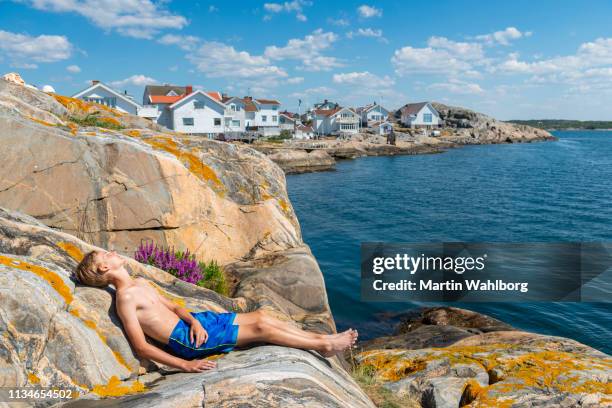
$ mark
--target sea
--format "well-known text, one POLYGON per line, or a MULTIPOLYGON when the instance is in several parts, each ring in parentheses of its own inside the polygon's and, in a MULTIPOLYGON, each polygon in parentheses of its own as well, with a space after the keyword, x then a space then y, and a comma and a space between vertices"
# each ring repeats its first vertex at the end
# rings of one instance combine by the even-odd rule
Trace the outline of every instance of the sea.
POLYGON ((449 305, 485 313, 523 330, 571 338, 610 354, 612 350, 612 303, 545 302, 529 303, 477 303, 363 302, 360 298, 360 243, 368 242, 612 242, 612 131, 553 131, 559 141, 515 144, 465 146, 434 155, 368 157, 338 162, 334 171, 286 176, 289 196, 301 225, 304 240, 311 248, 324 275, 329 301, 338 329, 357 328, 362 339, 391 334, 401 314, 426 306, 449 305))

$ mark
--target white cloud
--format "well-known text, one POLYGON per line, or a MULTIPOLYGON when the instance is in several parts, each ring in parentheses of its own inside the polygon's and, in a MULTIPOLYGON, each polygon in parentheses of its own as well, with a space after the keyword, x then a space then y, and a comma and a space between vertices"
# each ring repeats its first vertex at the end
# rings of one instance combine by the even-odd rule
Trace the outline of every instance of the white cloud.
POLYGON ((81 68, 79 66, 75 65, 68 65, 70 66, 66 67, 66 70, 72 73, 79 73, 81 72, 81 68))
POLYGON ((287 84, 299 84, 304 82, 304 77, 295 77, 287 79, 287 84))
POLYGON ((350 25, 350 23, 347 19, 343 18, 334 19, 332 18, 328 18, 327 21, 329 24, 341 27, 345 27, 350 25))
POLYGON ((515 40, 524 37, 528 37, 532 35, 532 32, 528 31, 526 32, 522 32, 514 27, 508 27, 504 30, 498 31, 491 33, 487 34, 479 35, 475 37, 476 39, 484 42, 487 44, 491 45, 495 44, 508 45, 510 44, 511 40, 515 40))
POLYGON ((156 41, 165 45, 175 45, 183 50, 188 51, 194 50, 200 42, 200 39, 197 37, 189 35, 166 34, 156 41))
POLYGON ((363 72, 355 72, 335 74, 333 76, 333 82, 339 84, 346 84, 357 85, 364 88, 374 89, 392 86, 394 84, 394 80, 388 76, 381 77, 371 73, 368 70, 363 72))
POLYGON ((155 79, 141 74, 136 74, 127 78, 120 80, 110 82, 110 85, 114 87, 119 88, 131 85, 140 87, 144 86, 159 83, 155 79))
POLYGON ((188 24, 187 19, 180 15, 172 13, 161 6, 164 2, 155 3, 150 0, 85 0, 81 1, 73 0, 18 0, 37 9, 52 12, 72 12, 81 15, 97 26, 106 30, 114 30, 123 35, 132 37, 149 39, 164 29, 180 29, 188 24))
POLYGON ((440 90, 456 94, 479 94, 484 92, 479 84, 473 83, 451 78, 446 82, 435 83, 430 85, 428 89, 436 90, 440 90))
POLYGON ((303 22, 307 21, 307 18, 303 12, 303 7, 312 5, 312 1, 300 0, 295 0, 291 1, 286 1, 282 3, 265 3, 263 7, 269 14, 264 15, 264 20, 271 20, 271 14, 277 14, 282 12, 293 13, 295 14, 297 20, 303 22))
POLYGON ((278 66, 272 65, 270 59, 265 56, 252 55, 245 51, 238 51, 232 46, 217 42, 205 42, 196 50, 186 56, 197 68, 201 72, 211 78, 223 78, 234 81, 241 88, 251 88, 252 92, 261 91, 280 85, 288 76, 287 72, 278 66))
POLYGON ((365 5, 360 5, 357 10, 359 15, 364 18, 381 17, 382 15, 382 9, 379 9, 373 6, 365 5))
POLYGON ((13 63, 12 62, 11 67, 22 69, 37 69, 38 67, 38 65, 37 64, 29 63, 21 63, 17 62, 19 63, 13 63))
POLYGON ((5 55, 14 65, 21 65, 22 67, 35 68, 36 63, 49 63, 64 60, 70 57, 73 50, 73 46, 65 36, 51 35, 40 35, 36 37, 25 34, 21 34, 0 30, 0 56, 5 55))
POLYGON ((365 28, 360 28, 355 31, 350 31, 346 34, 348 38, 361 37, 365 37, 376 38, 382 42, 388 42, 386 38, 383 35, 383 31, 380 29, 365 28))
POLYGON ((311 97, 324 98, 335 93, 334 89, 324 86, 320 86, 318 87, 309 88, 301 91, 290 94, 289 96, 295 98, 301 98, 305 99, 311 97))
POLYGON ((489 64, 491 62, 486 58, 481 44, 470 42, 459 42, 448 39, 444 37, 434 37, 429 38, 428 43, 428 47, 421 48, 417 48, 410 46, 406 46, 395 51, 391 60, 397 74, 401 76, 413 73, 424 73, 457 75, 466 73, 473 77, 479 75, 475 68, 480 66, 489 64))
POLYGON ((296 60, 301 61, 302 65, 300 68, 309 71, 327 71, 333 68, 343 66, 335 57, 325 56, 321 53, 330 47, 339 38, 334 32, 325 32, 321 29, 317 29, 302 39, 290 39, 284 47, 270 46, 265 48, 264 56, 272 60, 296 60))

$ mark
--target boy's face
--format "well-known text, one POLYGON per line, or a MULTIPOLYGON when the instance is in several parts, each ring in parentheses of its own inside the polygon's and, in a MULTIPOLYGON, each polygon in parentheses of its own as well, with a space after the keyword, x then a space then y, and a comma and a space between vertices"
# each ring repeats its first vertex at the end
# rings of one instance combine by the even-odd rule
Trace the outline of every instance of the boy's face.
POLYGON ((123 266, 126 262, 126 260, 118 255, 115 251, 98 251, 97 253, 96 260, 99 270, 105 273, 110 270, 115 270, 123 266))

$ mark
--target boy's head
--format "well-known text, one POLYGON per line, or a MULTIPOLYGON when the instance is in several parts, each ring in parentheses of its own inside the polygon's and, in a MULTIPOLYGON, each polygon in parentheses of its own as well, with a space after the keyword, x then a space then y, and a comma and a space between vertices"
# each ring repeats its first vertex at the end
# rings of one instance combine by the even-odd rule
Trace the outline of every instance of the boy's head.
POLYGON ((126 261, 122 258, 114 251, 93 250, 87 253, 77 267, 75 274, 79 282, 90 286, 101 287, 106 286, 111 283, 111 279, 116 271, 121 270, 126 261))

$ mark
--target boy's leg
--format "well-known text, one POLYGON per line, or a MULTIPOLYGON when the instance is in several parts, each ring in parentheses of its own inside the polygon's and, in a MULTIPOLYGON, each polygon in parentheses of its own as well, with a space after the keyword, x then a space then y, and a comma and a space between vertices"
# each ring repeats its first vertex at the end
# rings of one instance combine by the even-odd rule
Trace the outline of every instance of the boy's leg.
POLYGON ((254 322, 249 324, 239 324, 239 328, 237 345, 242 346, 256 342, 264 342, 291 347, 316 350, 327 356, 331 356, 353 345, 356 340, 356 334, 352 331, 348 331, 336 336, 330 336, 318 338, 314 338, 293 332, 287 331, 279 328, 270 323, 268 319, 258 319, 254 322))
POLYGON ((238 325, 252 324, 259 321, 265 321, 271 325, 278 328, 279 330, 283 330, 299 335, 315 339, 321 339, 330 336, 330 335, 311 332, 300 329, 289 323, 280 320, 266 314, 263 311, 259 310, 258 311, 246 313, 241 313, 237 314, 234 323, 238 325))

